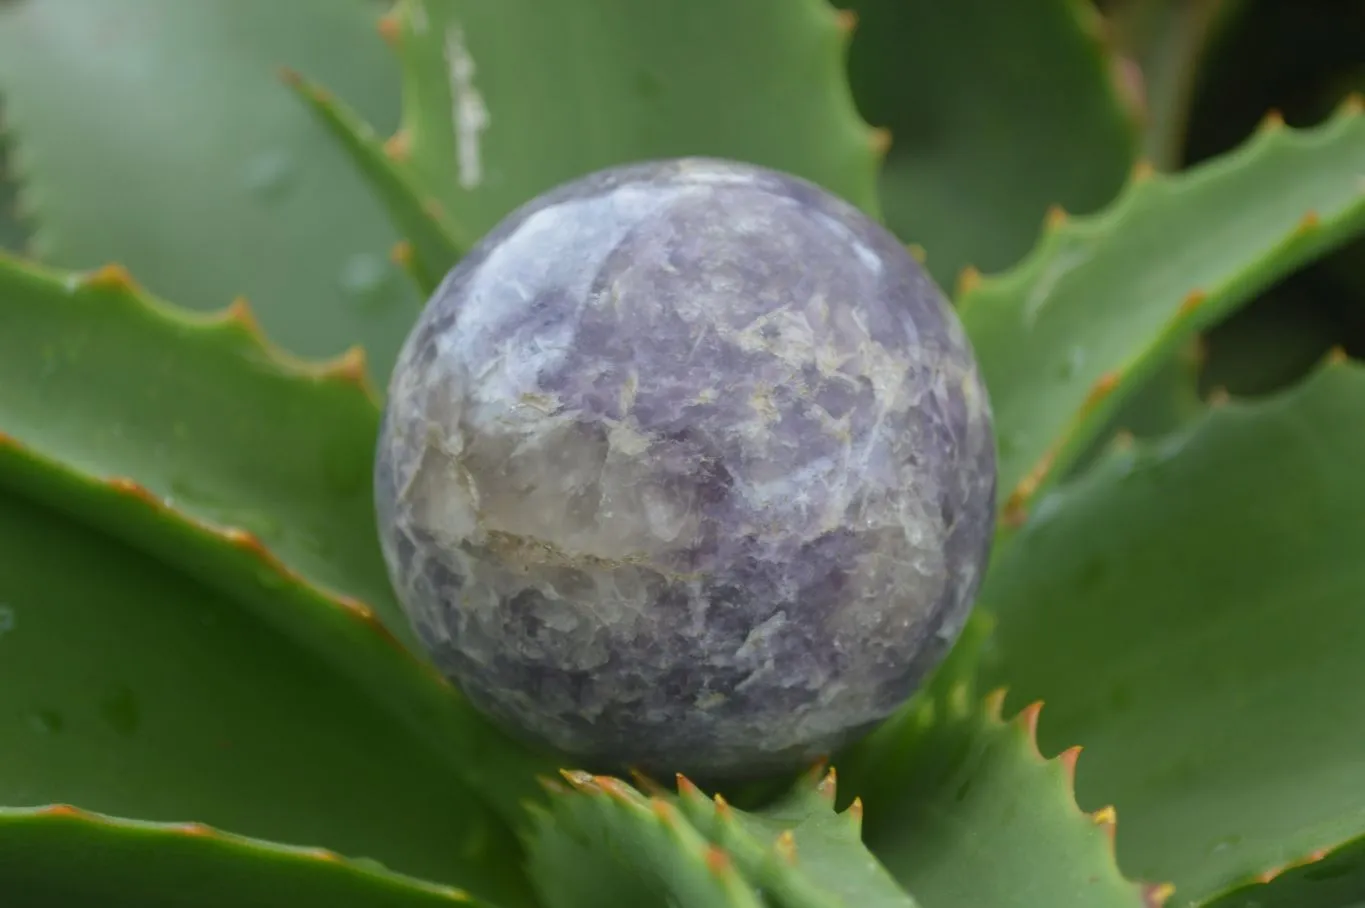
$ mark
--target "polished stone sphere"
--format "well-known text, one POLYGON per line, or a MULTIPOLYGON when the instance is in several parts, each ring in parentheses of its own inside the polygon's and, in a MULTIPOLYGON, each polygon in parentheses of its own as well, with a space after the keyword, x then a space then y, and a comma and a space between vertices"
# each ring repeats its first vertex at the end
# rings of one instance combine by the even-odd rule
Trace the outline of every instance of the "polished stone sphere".
POLYGON ((383 549, 398 597, 433 661, 476 706, 513 734, 559 749, 584 765, 636 766, 649 771, 735 779, 793 768, 847 743, 902 703, 946 653, 966 619, 984 570, 992 536, 996 467, 990 407, 969 343, 940 291, 896 238, 856 209, 808 182, 748 164, 693 158, 624 166, 590 175, 550 191, 508 216, 447 275, 411 332, 393 372, 377 451, 376 498, 383 549))

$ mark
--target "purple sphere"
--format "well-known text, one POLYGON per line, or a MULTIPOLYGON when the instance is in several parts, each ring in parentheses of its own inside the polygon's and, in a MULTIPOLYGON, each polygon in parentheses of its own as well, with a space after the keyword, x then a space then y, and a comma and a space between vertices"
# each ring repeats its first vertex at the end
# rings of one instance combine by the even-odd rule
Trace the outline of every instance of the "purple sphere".
POLYGON ((512 733, 559 749, 586 763, 734 779, 793 768, 850 742, 901 704, 946 653, 967 617, 985 567, 993 529, 996 463, 989 402, 967 339, 941 292, 893 235, 844 201, 803 180, 747 164, 692 158, 617 167, 564 184, 509 215, 448 274, 409 335, 393 373, 378 447, 376 494, 383 549, 397 594, 431 657, 475 705, 512 733))

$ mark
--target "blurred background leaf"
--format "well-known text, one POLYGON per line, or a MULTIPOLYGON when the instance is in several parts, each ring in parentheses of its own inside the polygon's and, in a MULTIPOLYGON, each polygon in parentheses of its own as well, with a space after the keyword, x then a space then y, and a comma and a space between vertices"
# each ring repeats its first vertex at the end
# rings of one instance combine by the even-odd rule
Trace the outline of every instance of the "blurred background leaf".
POLYGON ((0 87, 26 210, 31 212, 32 250, 43 262, 86 269, 117 259, 154 292, 200 310, 221 308, 239 294, 250 298, 269 337, 297 353, 332 356, 354 343, 366 344, 375 374, 382 377, 418 309, 419 299, 388 255, 396 237, 381 206, 326 131, 278 78, 277 68, 285 64, 322 81, 380 128, 393 128, 400 108, 398 65, 375 30, 380 7, 368 0, 14 0, 0 5, 0 87))
POLYGON ((1049 206, 1059 205, 1077 213, 1095 210, 1113 198, 1134 160, 1137 138, 1135 99, 1124 97, 1122 65, 1104 44, 1094 9, 1077 0, 955 0, 848 0, 842 4, 859 16, 850 53, 850 79, 861 112, 873 125, 890 129, 891 147, 879 184, 886 220, 904 241, 925 247, 926 265, 939 284, 950 286, 964 265, 995 272, 1017 261, 1034 244, 1049 206))

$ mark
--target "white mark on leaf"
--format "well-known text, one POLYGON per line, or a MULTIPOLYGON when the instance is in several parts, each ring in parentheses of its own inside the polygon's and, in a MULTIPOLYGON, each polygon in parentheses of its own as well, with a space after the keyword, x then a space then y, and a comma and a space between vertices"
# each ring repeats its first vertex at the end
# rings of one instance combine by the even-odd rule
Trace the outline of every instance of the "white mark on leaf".
POLYGON ((14 628, 16 621, 14 609, 7 605, 0 605, 0 636, 2 636, 10 631, 14 628))
POLYGON ((1032 329, 1042 309, 1055 298, 1053 291, 1064 276, 1091 258, 1089 251, 1084 249, 1078 249, 1070 252, 1061 253, 1044 272, 1025 299, 1022 314, 1025 327, 1032 329))
POLYGON ((466 46, 463 29, 456 23, 446 29, 445 51, 451 86, 459 181, 461 186, 467 189, 475 187, 482 181, 480 135, 490 124, 489 112, 480 93, 474 85, 475 63, 466 46))
POLYGON ((412 30, 416 34, 425 34, 428 28, 429 23, 426 11, 425 4, 421 2, 417 2, 410 5, 410 14, 409 19, 412 30))

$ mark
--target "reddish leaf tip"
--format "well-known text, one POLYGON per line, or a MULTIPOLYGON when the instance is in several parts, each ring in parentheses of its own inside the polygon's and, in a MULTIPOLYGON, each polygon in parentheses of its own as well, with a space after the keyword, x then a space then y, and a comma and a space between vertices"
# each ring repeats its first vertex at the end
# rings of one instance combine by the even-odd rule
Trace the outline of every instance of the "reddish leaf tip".
POLYGON ((1015 718, 1014 722, 1025 732, 1031 743, 1036 746, 1036 740, 1039 716, 1043 706, 1043 701, 1037 700, 1024 707, 1015 718))
POLYGON ((1131 181, 1134 183, 1140 183, 1145 182, 1155 177, 1156 169, 1153 163, 1149 159, 1141 158, 1134 163, 1131 173, 1131 181))
POLYGON ((411 144, 411 135, 406 129, 400 128, 383 143, 383 150, 387 157, 396 162, 402 163, 410 160, 411 144))
POLYGON ((959 273, 956 281, 955 296, 962 297, 976 290, 983 280, 982 272, 974 266, 968 264, 959 273))
POLYGON ((138 285, 129 272, 123 265, 115 263, 108 263, 89 273, 81 281, 82 285, 88 288, 127 292, 135 292, 139 290, 138 285))
POLYGON ((1310 232, 1316 229, 1320 226, 1320 217, 1315 211, 1309 211, 1301 218, 1297 227, 1297 233, 1304 233, 1310 232))
POLYGON ((175 830, 178 834, 186 837, 207 838, 215 836, 215 831, 210 827, 202 823, 196 822, 189 822, 176 825, 175 830))
POLYGON ((141 500, 143 503, 159 507, 161 504, 160 500, 145 487, 130 478, 124 477, 114 477, 106 480, 106 485, 118 493, 141 500))
POLYGON ((35 812, 37 816, 46 817, 53 817, 73 819, 83 819, 87 818, 87 814, 83 811, 70 804, 54 804, 41 808, 35 812))
POLYGON ((892 146, 893 138, 891 131, 883 127, 870 128, 869 137, 869 144, 873 154, 880 158, 886 155, 892 146))
POLYGON ((1074 745, 1058 754, 1056 759, 1063 769, 1067 777, 1069 785, 1074 789, 1076 768, 1078 761, 1083 749, 1082 745, 1074 745))
POLYGON ((794 833, 790 830, 785 830, 778 837, 775 844, 775 849, 779 856, 787 863, 793 865, 797 864, 797 848, 794 833))
POLYGON ((1199 288, 1191 291, 1184 297, 1179 306, 1178 314, 1181 318, 1186 317, 1201 306, 1207 300, 1207 293, 1199 288))
POLYGON ((864 815, 864 806, 860 796, 855 796, 853 800, 848 807, 846 812, 855 823, 861 823, 864 815))
POLYGON ((1349 356, 1344 347, 1337 345, 1330 349, 1327 356, 1326 361, 1328 365, 1337 366, 1343 365, 1349 361, 1349 356))
POLYGON ((1082 406, 1082 412, 1088 412, 1098 405, 1116 389, 1120 381, 1119 373, 1112 370, 1101 375, 1090 389, 1082 406))
POLYGON ((247 299, 238 295, 222 313, 222 321, 226 323, 234 323, 238 325, 255 338, 259 340, 264 336, 260 325, 253 312, 247 299))
POLYGON ((376 23, 376 28, 381 38, 391 47, 395 48, 399 45, 401 36, 401 27, 398 16, 397 7, 379 17, 376 23))
POLYGON ((713 794, 713 801, 715 805, 716 812, 723 817, 728 818, 732 817, 732 811, 728 802, 720 793, 713 794))
POLYGON ((846 35, 851 35, 857 27, 859 20, 858 14, 855 11, 847 9, 837 9, 835 12, 835 19, 838 29, 846 35))
POLYGON ((1174 885, 1167 883, 1145 885, 1142 889, 1142 896, 1147 908, 1163 908, 1175 891, 1174 885))
POLYGON ((689 779, 681 773, 676 773, 676 779, 677 789, 680 794, 689 797, 696 797, 703 796, 699 788, 689 779))
POLYGON ((1225 387, 1221 386, 1217 386, 1210 390, 1206 398, 1206 403, 1211 407, 1221 407, 1227 404, 1231 400, 1231 395, 1225 387))
POLYGON ((672 827, 680 823, 680 819, 676 810, 671 804, 659 797, 654 797, 649 800, 649 807, 656 816, 664 825, 672 827))
POLYGON ((363 348, 359 344, 349 348, 332 360, 320 365, 321 374, 358 386, 368 394, 372 390, 369 385, 367 357, 363 348))
POLYGON ((731 863, 726 851, 713 844, 706 847, 704 859, 708 868, 713 874, 720 875, 727 873, 731 870, 731 863))
POLYGON ((1276 131, 1285 127, 1285 121, 1282 113, 1277 108, 1270 108, 1263 117, 1258 127, 1260 131, 1267 132, 1276 131))
POLYGON ((411 267, 413 260, 413 248, 411 243, 406 240, 400 240, 391 247, 390 254, 390 260, 395 264, 401 267, 406 268, 411 267))
POLYGON ((1065 225, 1069 219, 1069 213, 1060 205, 1054 204, 1049 206, 1046 212, 1044 222, 1046 231, 1056 231, 1065 225))
POLYGON ((1344 113, 1350 115, 1358 115, 1365 114, 1365 96, 1358 92, 1351 92, 1341 101, 1340 110, 1344 113))
POLYGON ((302 85, 303 81, 302 77, 297 71, 290 67, 282 65, 276 68, 277 76, 284 82, 292 87, 296 88, 302 85))

